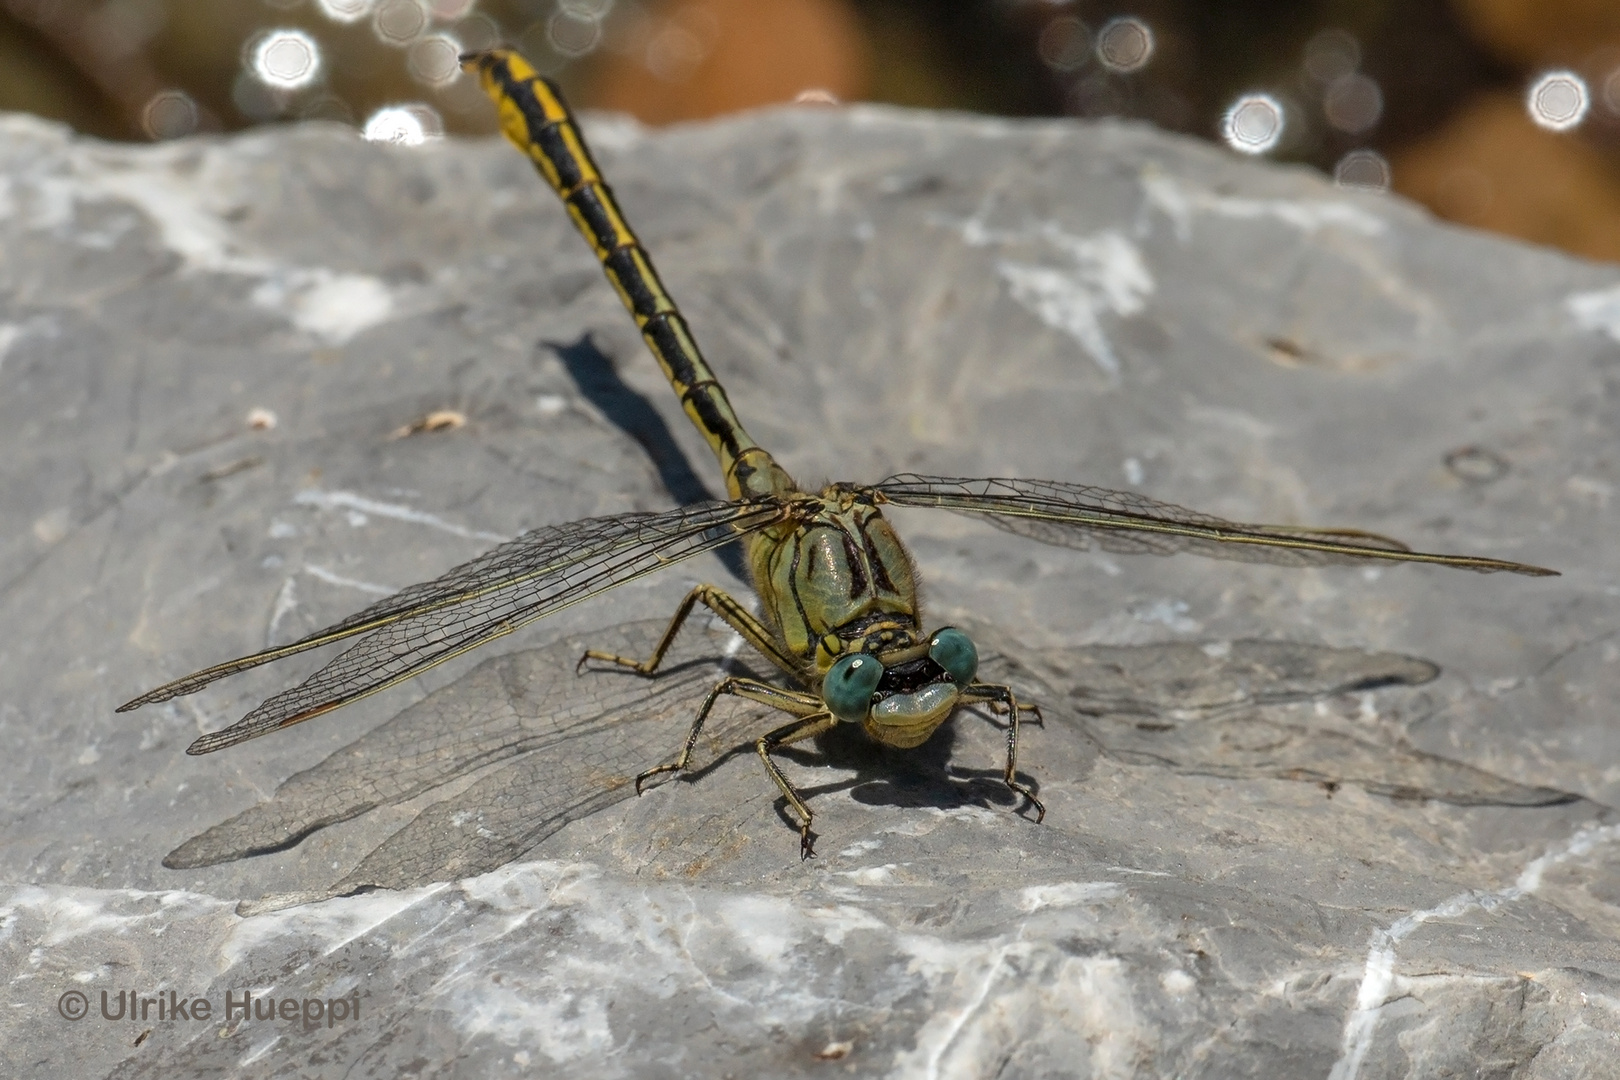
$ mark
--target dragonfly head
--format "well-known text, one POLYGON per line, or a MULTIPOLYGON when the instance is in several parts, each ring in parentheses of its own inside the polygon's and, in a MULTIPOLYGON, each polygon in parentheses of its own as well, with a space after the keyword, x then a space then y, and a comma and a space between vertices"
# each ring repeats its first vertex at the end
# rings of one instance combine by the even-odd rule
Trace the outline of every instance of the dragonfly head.
MULTIPOLYGON (((845 722, 860 723, 869 735, 882 743, 902 748, 917 746, 927 739, 949 715, 958 702, 962 690, 974 680, 978 660, 976 648, 964 632, 945 626, 920 642, 913 631, 892 637, 868 635, 859 642, 846 645, 825 671, 820 694, 834 716, 845 722)), ((829 651, 830 642, 823 641, 823 649, 829 651)))

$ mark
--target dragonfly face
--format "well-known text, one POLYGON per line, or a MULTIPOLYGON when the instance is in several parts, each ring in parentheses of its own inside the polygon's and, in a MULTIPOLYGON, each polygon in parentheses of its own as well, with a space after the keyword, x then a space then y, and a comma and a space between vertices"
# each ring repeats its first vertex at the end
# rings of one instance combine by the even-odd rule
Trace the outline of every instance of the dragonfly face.
MULTIPOLYGON (((968 635, 950 626, 936 631, 926 642, 910 642, 905 647, 847 653, 833 662, 821 684, 821 697, 835 717, 846 722, 859 722, 870 738, 901 749, 921 745, 943 722, 960 701, 962 690, 974 681, 978 660, 976 649, 968 635)), ((868 635, 867 644, 874 645, 881 635, 868 635)))

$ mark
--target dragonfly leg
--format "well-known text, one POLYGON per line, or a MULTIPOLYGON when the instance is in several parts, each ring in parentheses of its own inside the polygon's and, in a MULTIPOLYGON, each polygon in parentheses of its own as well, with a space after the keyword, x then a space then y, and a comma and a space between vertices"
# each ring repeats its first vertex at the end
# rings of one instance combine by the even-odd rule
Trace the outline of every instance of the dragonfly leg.
POLYGON ((595 659, 625 667, 647 676, 654 674, 696 604, 701 603, 729 625, 766 658, 789 674, 796 674, 800 667, 783 653, 769 630, 740 603, 722 590, 710 585, 700 585, 693 588, 682 600, 664 633, 647 660, 639 661, 621 655, 595 650, 586 650, 576 666, 576 672, 582 670, 587 661, 595 659))
MULTIPOLYGON (((1044 728, 1044 716, 1040 706, 1035 703, 1019 703, 1019 709, 1023 712, 1033 713, 1035 718, 1033 722, 1037 725, 1044 728)), ((1011 711, 1005 702, 992 701, 988 703, 992 712, 998 717, 1006 715, 1011 711)))
POLYGON ((687 768, 704 724, 717 699, 723 695, 735 695, 802 717, 821 712, 824 708, 820 699, 812 695, 741 677, 728 677, 716 684, 708 694, 688 732, 681 753, 674 761, 661 764, 638 775, 635 782, 636 794, 641 794, 645 782, 654 776, 670 772, 682 772, 687 768))
MULTIPOLYGON (((834 728, 840 722, 826 711, 818 711, 767 733, 756 742, 756 749, 769 774, 800 819, 801 859, 813 857, 812 811, 771 757, 772 750, 815 737, 834 728)), ((825 709, 818 700, 818 709, 825 709)))
POLYGON ((998 704, 1004 707, 1009 717, 1007 732, 1007 757, 1003 780, 1009 789, 1022 796, 1037 810, 1037 824, 1044 819, 1045 807, 1032 790, 1016 779, 1017 751, 1021 712, 1030 711, 1044 723, 1039 707, 1033 704, 1021 705, 1010 686, 975 683, 964 689, 960 700, 964 703, 990 703, 993 710, 998 704))

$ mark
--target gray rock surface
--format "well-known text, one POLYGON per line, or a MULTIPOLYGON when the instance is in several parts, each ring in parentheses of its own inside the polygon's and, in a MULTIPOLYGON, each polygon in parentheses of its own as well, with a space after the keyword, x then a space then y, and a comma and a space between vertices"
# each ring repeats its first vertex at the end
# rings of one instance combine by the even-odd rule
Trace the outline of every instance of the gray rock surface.
POLYGON ((167 705, 115 716, 119 701, 191 669, 301 635, 530 527, 698 498, 715 471, 554 198, 504 144, 373 147, 336 128, 302 127, 146 148, 101 146, 23 117, 0 119, 0 866, 4 1076, 797 1076, 1614 1076, 1620 1069, 1620 773, 1620 562, 1615 553, 1620 271, 1436 225, 1415 209, 1134 126, 1020 123, 863 109, 781 111, 651 134, 609 119, 590 125, 600 159, 751 430, 803 483, 901 472, 1047 477, 1126 487, 1237 519, 1358 525, 1417 544, 1551 564, 1566 576, 1534 581, 1419 568, 1309 570, 1084 554, 1042 546, 945 513, 895 511, 927 582, 928 621, 973 627, 992 669, 1044 705, 1020 759, 1049 809, 1037 826, 999 784, 1001 729, 968 712, 912 753, 831 738, 788 762, 817 809, 818 858, 805 864, 747 740, 763 721, 745 708, 725 713, 696 776, 630 798, 625 779, 670 756, 716 667, 750 662, 723 634, 694 633, 666 683, 571 668, 582 644, 636 647, 698 579, 741 588, 721 558, 686 562, 339 713, 202 759, 182 750, 314 667, 308 658, 253 671, 167 705), (294 1002, 298 1019, 223 1016, 243 995, 294 1002), (102 1019, 107 1003, 150 997, 146 1019, 102 1019), (210 1002, 209 1018, 168 1015, 169 993, 210 1002), (441 431, 419 421, 440 409, 466 417, 441 431))

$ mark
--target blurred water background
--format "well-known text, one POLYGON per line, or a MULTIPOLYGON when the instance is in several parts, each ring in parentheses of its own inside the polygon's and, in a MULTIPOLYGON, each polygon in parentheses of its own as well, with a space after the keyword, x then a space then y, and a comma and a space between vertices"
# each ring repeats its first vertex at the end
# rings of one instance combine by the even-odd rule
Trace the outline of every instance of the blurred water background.
POLYGON ((458 52, 510 44, 561 81, 577 106, 625 111, 655 126, 783 102, 818 109, 861 100, 1014 116, 1125 117, 1224 143, 1237 152, 1308 164, 1350 187, 1394 190, 1421 201, 1442 217, 1601 259, 1620 259, 1620 0, 813 0, 0 0, 0 109, 35 112, 109 140, 159 140, 312 118, 351 124, 372 138, 408 142, 494 130, 488 103, 455 63, 458 52))

